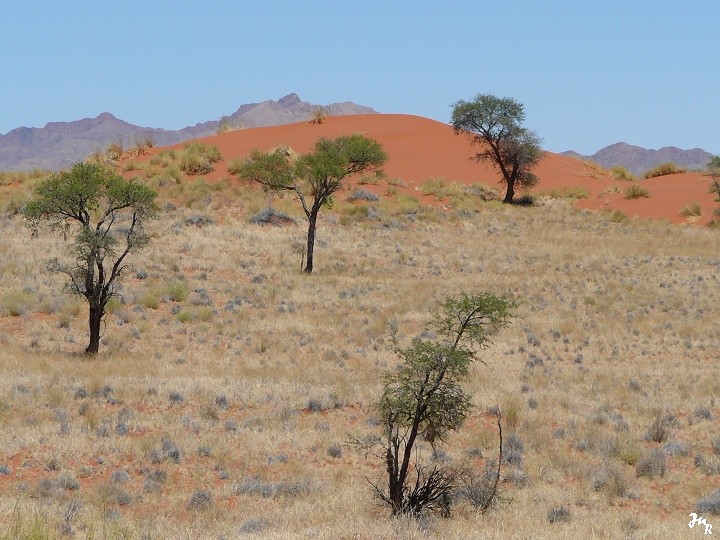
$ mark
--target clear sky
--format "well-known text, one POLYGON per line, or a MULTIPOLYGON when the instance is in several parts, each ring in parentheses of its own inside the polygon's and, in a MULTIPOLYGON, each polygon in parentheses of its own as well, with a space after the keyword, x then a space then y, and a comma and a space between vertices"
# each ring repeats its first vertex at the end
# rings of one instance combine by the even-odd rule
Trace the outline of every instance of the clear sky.
POLYGON ((677 146, 684 149, 698 147, 720 154, 720 4, 717 0, 531 1, 299 1, 81 1, 27 0, 3 3, 0 14, 0 134, 19 126, 40 127, 51 121, 67 121, 96 116, 105 111, 136 125, 176 129, 233 113, 241 104, 277 99, 291 92, 317 105, 350 100, 385 113, 409 113, 449 122, 453 102, 482 92, 512 97, 526 105, 526 126, 537 131, 550 151, 576 150, 587 155, 618 140, 650 148, 677 146))

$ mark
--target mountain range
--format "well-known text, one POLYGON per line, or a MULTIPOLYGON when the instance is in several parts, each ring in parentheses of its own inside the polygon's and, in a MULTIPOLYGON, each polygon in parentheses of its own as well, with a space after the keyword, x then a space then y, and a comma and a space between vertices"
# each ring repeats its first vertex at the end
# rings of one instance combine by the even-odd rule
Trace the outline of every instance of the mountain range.
POLYGON ((656 166, 666 162, 672 162, 681 167, 691 170, 704 170, 713 155, 699 148, 684 150, 672 146, 660 148, 659 150, 647 149, 621 142, 606 147, 589 156, 585 156, 573 151, 562 152, 563 155, 594 161, 604 167, 623 166, 635 175, 639 175, 656 166))
MULTIPOLYGON (((133 125, 105 112, 96 117, 67 122, 51 122, 40 128, 19 127, 0 137, 0 170, 15 170, 20 171, 36 169, 60 170, 86 157, 91 153, 104 148, 111 143, 119 143, 128 148, 137 142, 149 138, 158 146, 166 146, 186 140, 213 135, 225 125, 231 129, 279 125, 305 121, 311 118, 318 106, 301 100, 297 94, 292 93, 280 99, 241 105, 235 112, 218 120, 208 121, 176 130, 170 130, 133 125)), ((337 116, 375 113, 374 109, 349 102, 343 102, 323 106, 328 115, 337 116)))

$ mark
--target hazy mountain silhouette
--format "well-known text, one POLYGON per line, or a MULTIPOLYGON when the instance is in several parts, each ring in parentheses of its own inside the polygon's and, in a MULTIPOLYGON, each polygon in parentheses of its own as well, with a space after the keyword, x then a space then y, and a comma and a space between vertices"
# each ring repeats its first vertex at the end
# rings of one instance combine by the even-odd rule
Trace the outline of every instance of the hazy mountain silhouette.
MULTIPOLYGON (((276 101, 269 100, 261 103, 243 104, 233 113, 218 120, 208 121, 178 130, 169 130, 137 126, 124 121, 106 112, 96 117, 67 122, 52 122, 41 128, 20 127, 0 136, 0 170, 62 169, 111 143, 119 143, 128 149, 137 141, 149 137, 159 146, 174 144, 181 141, 215 134, 222 123, 232 128, 268 126, 298 122, 310 119, 317 106, 303 101, 296 94, 292 93, 276 101)), ((374 109, 349 102, 326 105, 327 113, 334 116, 375 113, 374 109)))
POLYGON ((713 155, 701 149, 684 150, 674 147, 664 147, 658 150, 647 149, 621 142, 603 148, 591 156, 584 156, 573 151, 562 152, 562 155, 591 160, 605 167, 610 167, 619 165, 624 167, 634 174, 639 175, 652 168, 662 163, 671 162, 689 170, 698 169, 704 169, 713 155))

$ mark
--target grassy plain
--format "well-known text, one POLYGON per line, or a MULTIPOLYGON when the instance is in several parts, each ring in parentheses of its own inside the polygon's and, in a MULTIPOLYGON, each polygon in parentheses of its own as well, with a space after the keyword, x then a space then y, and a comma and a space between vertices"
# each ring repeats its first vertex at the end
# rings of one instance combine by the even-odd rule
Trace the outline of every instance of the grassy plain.
POLYGON ((533 207, 511 207, 469 198, 458 209, 440 210, 400 201, 391 191, 378 202, 339 203, 320 218, 313 276, 298 272, 305 225, 291 197, 275 197, 274 206, 297 217, 296 226, 250 226, 248 218, 266 204, 261 193, 226 184, 183 202, 180 192, 164 192, 165 212, 151 227, 157 237, 121 286, 121 301, 113 304, 97 359, 81 355, 87 336, 86 308, 79 299, 62 295, 62 278, 44 271, 46 259, 65 255, 62 240, 45 230, 34 238, 9 205, 0 222, 0 538, 235 538, 239 537, 344 539, 431 538, 688 538, 690 514, 699 500, 720 485, 720 444, 716 421, 720 412, 720 236, 716 231, 578 210, 558 199, 533 207), (497 455, 497 435, 490 409, 498 404, 505 416, 504 434, 517 440, 515 463, 503 465, 502 504, 484 516, 460 499, 451 518, 394 519, 373 500, 367 481, 383 479, 382 463, 347 446, 348 437, 377 433, 371 406, 381 391, 380 375, 399 361, 388 349, 388 325, 395 322, 406 339, 416 336, 445 295, 483 290, 518 300, 517 318, 497 336, 474 368, 468 387, 477 406, 466 425, 448 441, 443 458, 480 470, 497 455))

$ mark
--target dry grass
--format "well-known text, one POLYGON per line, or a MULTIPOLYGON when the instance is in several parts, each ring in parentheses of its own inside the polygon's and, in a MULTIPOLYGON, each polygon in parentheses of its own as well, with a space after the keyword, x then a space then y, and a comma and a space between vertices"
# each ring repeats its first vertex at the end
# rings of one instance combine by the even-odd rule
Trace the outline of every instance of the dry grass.
MULTIPOLYGON (((192 220, 197 211, 173 203, 152 227, 158 236, 121 287, 122 300, 109 316, 98 359, 85 359, 86 308, 75 299, 59 295, 62 279, 45 272, 45 259, 65 253, 57 237, 45 231, 33 239, 18 216, 0 216, 3 238, 0 244, 0 423, 0 464, 9 474, 0 474, 0 538, 38 537, 178 538, 234 538, 249 532, 268 538, 686 538, 689 513, 718 481, 714 467, 695 468, 694 455, 713 456, 719 395, 720 238, 716 231, 641 221, 613 222, 608 216, 575 210, 561 200, 530 209, 477 201, 473 211, 435 211, 396 196, 382 197, 375 217, 352 215, 343 204, 320 216, 314 275, 301 275, 294 244, 304 239, 304 223, 281 227, 249 225, 248 218, 265 205, 262 193, 227 186, 198 203, 210 220, 192 220), (505 504, 483 516, 460 500, 451 519, 400 520, 375 504, 365 478, 382 479, 382 464, 345 446, 349 436, 373 433, 371 404, 380 392, 379 374, 398 362, 386 348, 388 324, 397 322, 402 336, 416 336, 440 299, 462 291, 487 291, 519 300, 518 317, 485 352, 468 385, 478 408, 444 449, 451 460, 481 471, 497 452, 493 417, 486 412, 497 404, 504 410, 517 456, 503 468, 505 504), (667 455, 662 474, 636 474, 638 463, 672 441, 688 450, 667 455), (645 434, 659 417, 667 429, 662 443, 645 434), (564 519, 549 519, 558 507, 568 510, 564 519), (28 536, 34 527, 47 535, 28 536)), ((274 207, 300 218, 294 200, 275 198, 274 207)))

